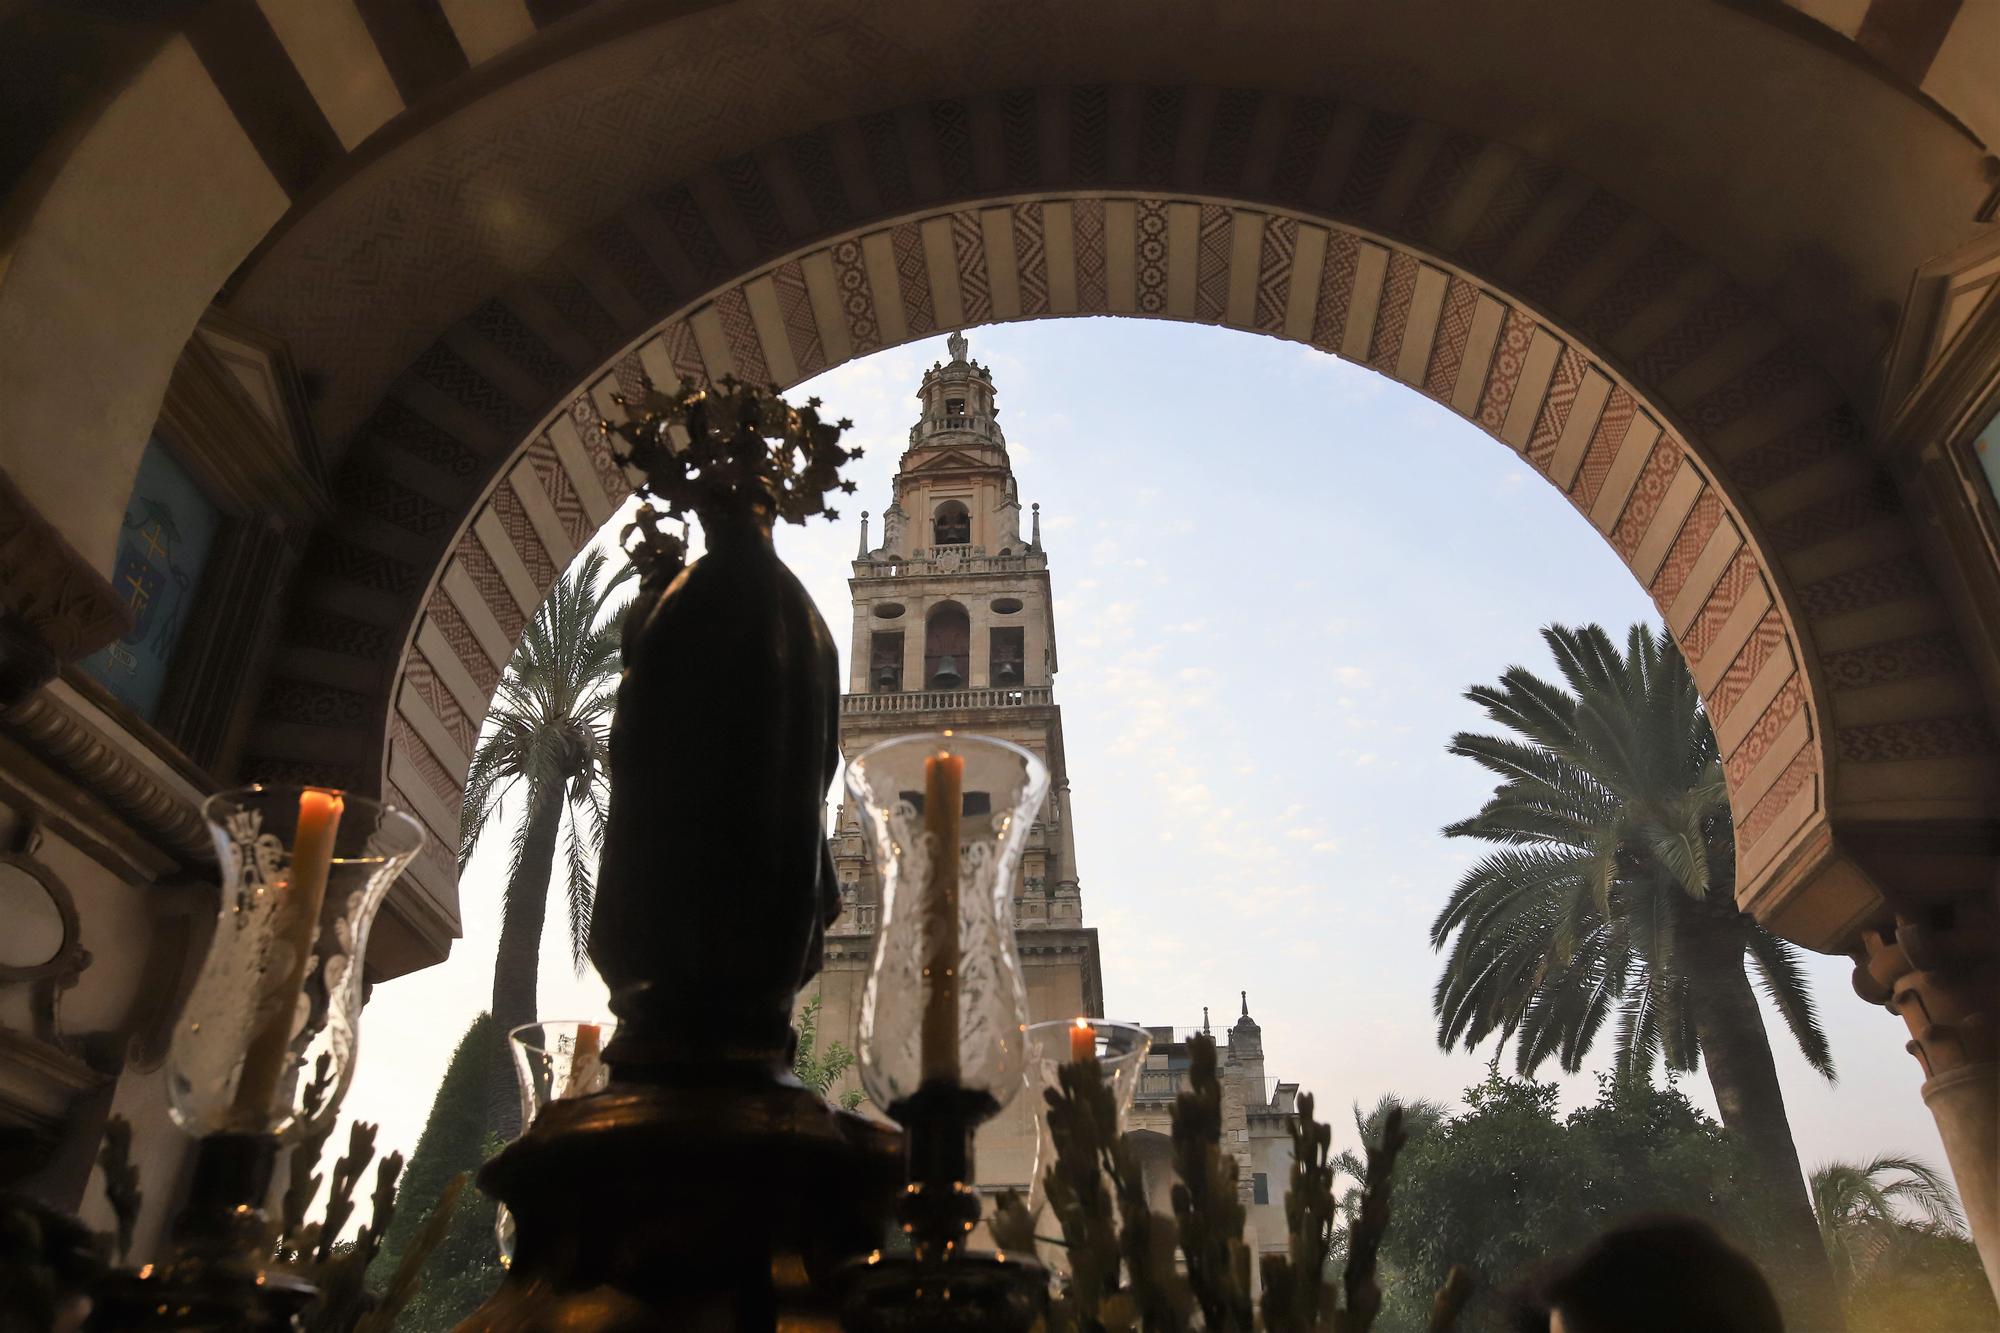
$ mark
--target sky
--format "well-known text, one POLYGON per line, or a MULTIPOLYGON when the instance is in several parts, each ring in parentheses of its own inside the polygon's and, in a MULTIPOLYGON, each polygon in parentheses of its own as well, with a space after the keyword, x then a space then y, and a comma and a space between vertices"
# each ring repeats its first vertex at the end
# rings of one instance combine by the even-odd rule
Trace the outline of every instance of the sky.
MULTIPOLYGON (((1511 450, 1413 390, 1312 349, 1251 334, 1153 321, 1096 318, 1040 321, 971 330, 971 356, 990 367, 1023 505, 1039 502, 1054 594, 1062 711, 1085 924, 1098 928, 1108 1016, 1155 1026, 1234 1022, 1242 991, 1263 1033, 1267 1072, 1316 1093, 1322 1109, 1372 1104, 1382 1092, 1459 1103, 1491 1054, 1439 1051, 1429 1001, 1439 969, 1427 928, 1480 847, 1437 832, 1478 808, 1493 786, 1479 768, 1444 751, 1454 732, 1490 728, 1461 692, 1518 664, 1554 677, 1541 626, 1598 622, 1616 634, 1657 612, 1592 525, 1511 450)), ((380 1122, 382 1151, 413 1148, 453 1046, 488 999, 505 874, 505 836, 490 836, 460 884, 464 935, 444 964, 377 986, 362 1022, 359 1065, 343 1114, 380 1122)), ((1945 1163, 1900 1020, 1854 997, 1847 958, 1808 955, 1808 971, 1840 1076, 1831 1087, 1809 1068, 1766 1011, 1791 1122, 1804 1166, 1898 1151, 1945 1163)), ((847 442, 864 445, 837 523, 780 527, 778 549, 812 594, 846 657, 851 619, 847 582, 864 508, 880 518, 925 367, 947 355, 940 336, 839 367, 793 390, 856 422, 847 442)), ((539 985, 545 1019, 606 1015, 603 985, 572 973, 564 912, 551 908, 539 985)), ((1607 1054, 1562 1082, 1567 1107, 1590 1099, 1607 1054)), ((1679 1086, 1713 1114, 1704 1075, 1679 1086)), ((1356 1138, 1336 1108, 1336 1150, 1356 1138)))

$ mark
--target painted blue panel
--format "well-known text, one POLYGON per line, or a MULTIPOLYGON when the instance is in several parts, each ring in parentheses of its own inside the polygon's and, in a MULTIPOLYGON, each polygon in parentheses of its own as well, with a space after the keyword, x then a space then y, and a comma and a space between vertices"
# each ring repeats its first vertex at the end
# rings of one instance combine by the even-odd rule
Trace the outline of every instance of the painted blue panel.
POLYGON ((78 663, 123 703, 150 721, 154 715, 221 518, 216 508, 156 438, 143 455, 126 512, 111 581, 132 612, 135 624, 123 638, 78 663))

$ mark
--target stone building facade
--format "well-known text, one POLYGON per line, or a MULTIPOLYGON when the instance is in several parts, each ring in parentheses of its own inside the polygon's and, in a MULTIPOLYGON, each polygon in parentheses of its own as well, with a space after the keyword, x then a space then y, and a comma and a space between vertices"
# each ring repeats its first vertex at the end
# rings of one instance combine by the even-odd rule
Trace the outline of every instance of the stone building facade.
MULTIPOLYGON (((1238 1163, 1238 1192, 1246 1214, 1246 1242, 1252 1255, 1252 1283, 1259 1281, 1259 1256, 1289 1249, 1285 1204, 1293 1157, 1291 1126, 1300 1085, 1267 1076, 1260 1027, 1249 1014, 1246 993, 1241 994, 1240 1018, 1217 1041, 1217 1064, 1223 1091, 1222 1146, 1238 1163)), ((1149 1203, 1155 1212, 1171 1215, 1172 1179, 1171 1112, 1176 1096, 1188 1086, 1191 1063, 1187 1040, 1194 1034, 1179 1035, 1173 1027, 1149 1027, 1153 1040, 1126 1125, 1144 1172, 1149 1203)), ((1205 1007, 1202 1034, 1213 1036, 1205 1007)))

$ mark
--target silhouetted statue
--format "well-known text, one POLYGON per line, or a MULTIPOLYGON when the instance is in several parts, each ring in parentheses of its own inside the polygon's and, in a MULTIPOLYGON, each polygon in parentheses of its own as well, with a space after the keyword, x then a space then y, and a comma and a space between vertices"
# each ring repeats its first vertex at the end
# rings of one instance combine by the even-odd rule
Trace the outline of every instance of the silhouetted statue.
POLYGON ((835 644, 809 596, 772 547, 773 522, 823 511, 819 495, 847 455, 836 443, 840 429, 748 386, 728 384, 703 394, 648 398, 657 416, 630 454, 676 517, 691 510, 702 524, 708 551, 683 568, 680 541, 662 532, 648 510, 627 530, 642 583, 623 632, 624 667, 610 739, 611 794, 589 951, 621 1023, 606 1060, 627 1077, 667 1065, 761 1061, 789 1068, 790 1023, 797 992, 820 966, 825 930, 841 909, 823 825, 826 791, 838 767, 839 679, 835 644), (690 445, 669 451, 658 440, 669 422, 685 429, 690 445))

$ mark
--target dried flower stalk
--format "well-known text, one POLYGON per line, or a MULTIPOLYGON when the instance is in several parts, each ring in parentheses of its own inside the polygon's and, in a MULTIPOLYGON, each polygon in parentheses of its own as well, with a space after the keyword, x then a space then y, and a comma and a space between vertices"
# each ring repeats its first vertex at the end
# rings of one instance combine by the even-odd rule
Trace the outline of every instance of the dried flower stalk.
MULTIPOLYGON (((1117 1104, 1096 1059, 1066 1064, 1044 1097, 1056 1159, 1043 1178, 1071 1271, 1064 1290, 1050 1307, 1049 1333, 1116 1331, 1250 1333, 1259 1326, 1249 1290, 1249 1264, 1236 1162, 1221 1146, 1222 1091, 1212 1036, 1190 1040, 1190 1080, 1173 1108, 1174 1218, 1149 1212, 1140 1171, 1126 1141, 1117 1132, 1117 1104), (1173 1266, 1176 1241, 1188 1266, 1185 1280, 1173 1266)), ((1339 1292, 1326 1278, 1326 1257, 1337 1219, 1330 1128, 1317 1122, 1312 1096, 1301 1096, 1292 1129, 1295 1160, 1286 1199, 1288 1252, 1264 1258, 1261 1327, 1273 1333, 1368 1333, 1382 1306, 1375 1262, 1389 1223, 1391 1172, 1406 1139, 1400 1109, 1390 1115, 1382 1143, 1369 1145, 1363 1192, 1339 1292)), ((1003 1195, 991 1229, 1003 1248, 1029 1253, 1040 1238, 1018 1195, 1003 1195)), ((1471 1292, 1467 1271, 1457 1267, 1434 1299, 1430 1333, 1448 1333, 1471 1292)))

